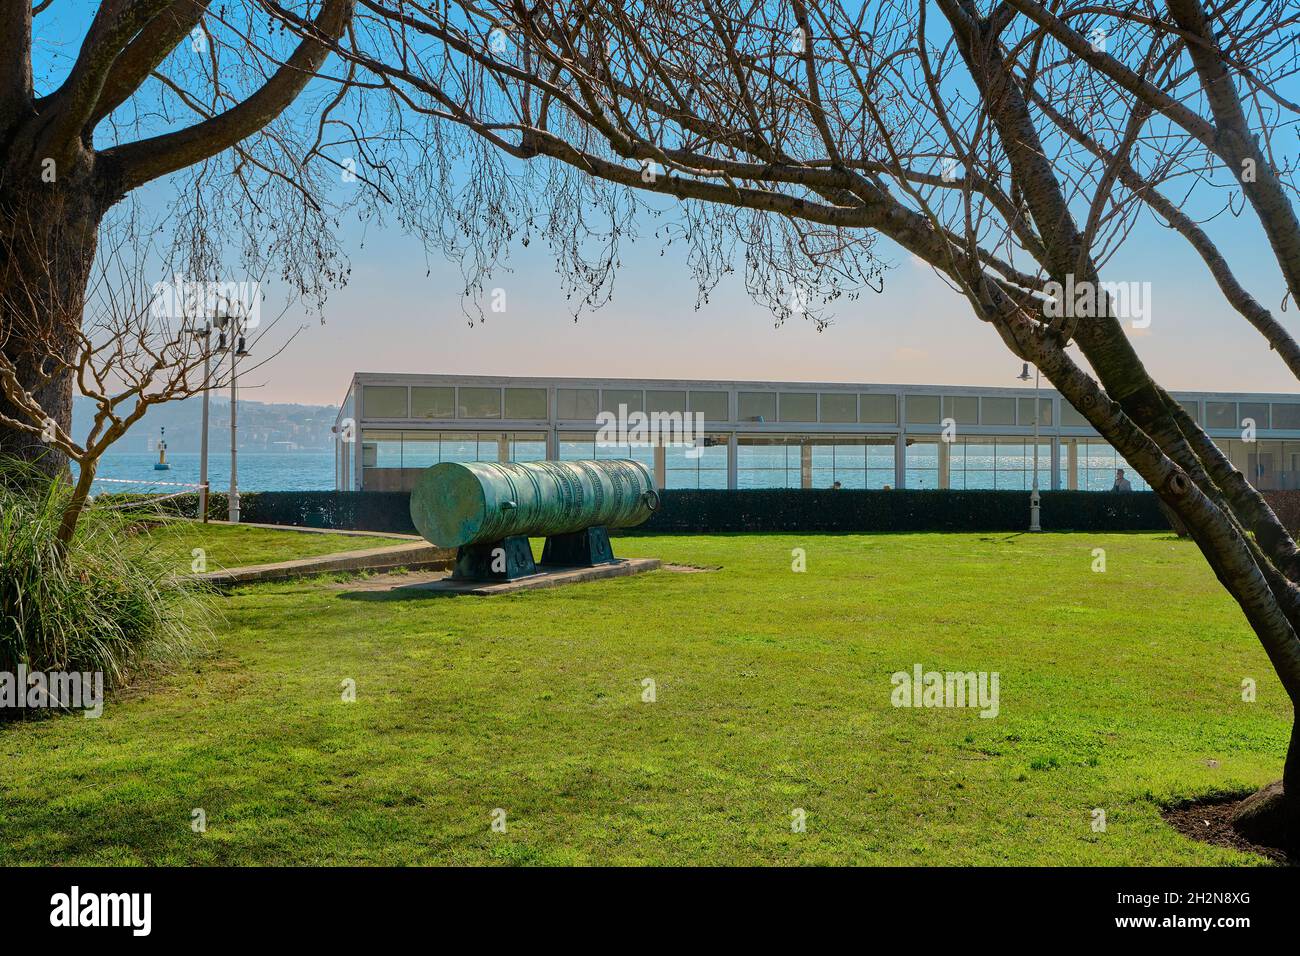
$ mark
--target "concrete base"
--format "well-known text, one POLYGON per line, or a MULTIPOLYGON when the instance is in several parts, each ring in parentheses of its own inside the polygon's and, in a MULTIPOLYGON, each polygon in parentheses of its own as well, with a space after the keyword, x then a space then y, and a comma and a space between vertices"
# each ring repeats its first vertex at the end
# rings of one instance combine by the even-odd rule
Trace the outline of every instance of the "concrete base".
POLYGON ((620 559, 613 563, 590 567, 555 569, 549 569, 536 574, 509 581, 491 582, 457 580, 450 577, 422 584, 405 586, 402 590, 406 592, 422 591, 442 595, 463 594, 479 596, 490 596, 596 580, 628 576, 659 569, 662 563, 659 559, 620 559))
POLYGON ((192 579, 218 587, 228 587, 240 584, 271 581, 281 581, 331 572, 354 571, 384 571, 400 568, 413 569, 451 569, 456 553, 450 549, 442 549, 421 541, 390 547, 373 548, 268 564, 245 566, 193 575, 192 579))
POLYGON ((323 528, 295 525, 286 525, 240 521, 237 525, 225 520, 211 519, 207 522, 201 522, 197 519, 183 517, 176 520, 197 524, 207 524, 225 526, 253 528, 314 534, 323 534, 372 538, 389 538, 397 540, 418 542, 424 540, 420 535, 348 529, 323 528))

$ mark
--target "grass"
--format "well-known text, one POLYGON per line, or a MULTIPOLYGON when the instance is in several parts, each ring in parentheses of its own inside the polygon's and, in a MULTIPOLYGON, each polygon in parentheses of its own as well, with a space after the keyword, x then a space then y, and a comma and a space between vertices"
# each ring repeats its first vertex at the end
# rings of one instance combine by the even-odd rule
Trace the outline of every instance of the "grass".
POLYGON ((173 562, 181 573, 188 573, 195 560, 194 549, 203 549, 208 571, 326 555, 340 552, 401 545, 403 540, 382 537, 289 531, 240 525, 175 520, 154 528, 146 541, 164 559, 173 562))
MULTIPOLYGON (((42 672, 82 672, 99 674, 100 686, 116 687, 143 667, 157 667, 184 659, 204 636, 211 614, 203 599, 174 575, 171 564, 142 542, 133 519, 116 510, 84 512, 67 542, 58 538, 73 492, 66 483, 46 481, 30 464, 0 460, 0 674, 13 680, 20 667, 42 672)), ((0 720, 22 716, 6 702, 0 720)), ((55 691, 56 699, 70 691, 55 691)))
POLYGON ((1251 864, 1256 857, 1186 839, 1159 819, 1161 804, 1210 792, 1248 791, 1280 776, 1290 709, 1259 645, 1192 545, 1161 535, 646 536, 616 539, 615 552, 722 569, 698 574, 664 572, 494 598, 437 598, 362 589, 355 580, 328 579, 242 588, 227 600, 225 629, 211 658, 110 701, 102 719, 62 718, 0 728, 0 864, 1251 864), (999 672, 1000 714, 984 720, 974 710, 893 708, 890 675, 919 662, 927 669, 999 672), (791 572, 793 548, 806 549, 807 572, 791 572), (1258 681, 1258 701, 1242 702, 1241 682, 1258 681), (794 809, 806 810, 806 833, 791 832, 794 809), (1094 548, 1106 549, 1106 573, 1093 573, 1094 548), (490 828, 496 808, 506 810, 506 833, 490 828), (1091 829, 1094 808, 1106 811, 1106 832, 1091 829), (343 702, 341 683, 356 681, 356 702, 343 702), (645 678, 655 680, 656 702, 642 702, 645 678), (194 832, 191 815, 202 808, 207 832, 194 832))

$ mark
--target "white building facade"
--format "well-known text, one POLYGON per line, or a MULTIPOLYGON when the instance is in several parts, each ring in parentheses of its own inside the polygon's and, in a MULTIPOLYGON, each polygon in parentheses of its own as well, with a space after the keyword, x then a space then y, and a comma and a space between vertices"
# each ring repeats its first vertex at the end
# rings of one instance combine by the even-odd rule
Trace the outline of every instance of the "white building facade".
MULTIPOLYGON (((540 378, 368 373, 355 373, 336 422, 336 486, 341 490, 408 491, 421 471, 441 461, 513 461, 636 458, 651 468, 659 487, 697 489, 822 487, 1027 490, 1033 485, 1035 389, 826 383, 540 378), (703 437, 692 446, 598 440, 602 422, 635 413, 702 422, 703 437)), ((1300 488, 1300 395, 1199 392, 1177 392, 1175 397, 1260 490, 1300 488)), ((1067 402, 1051 389, 1043 389, 1037 407, 1039 488, 1109 491, 1117 468, 1124 468, 1137 491, 1147 487, 1067 402)))

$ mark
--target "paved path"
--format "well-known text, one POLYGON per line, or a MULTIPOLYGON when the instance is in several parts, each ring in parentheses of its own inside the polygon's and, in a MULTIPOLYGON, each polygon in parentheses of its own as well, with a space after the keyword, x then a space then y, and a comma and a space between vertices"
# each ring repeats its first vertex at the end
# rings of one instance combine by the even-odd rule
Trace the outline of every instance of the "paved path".
POLYGON ((228 587, 240 584, 270 581, 279 581, 337 571, 388 571, 400 568, 416 570, 433 569, 448 569, 454 564, 455 552, 449 549, 441 549, 418 539, 400 545, 344 552, 288 561, 239 567, 193 575, 194 580, 220 587, 228 587))
MULTIPOLYGON (((424 540, 421 536, 397 533, 346 529, 318 528, 312 527, 246 522, 240 521, 239 525, 255 528, 306 533, 343 535, 348 536, 388 538, 407 541, 420 541, 424 540)), ((208 524, 224 526, 233 526, 227 521, 208 520, 208 524)), ((200 524, 197 519, 187 519, 182 519, 200 524)))

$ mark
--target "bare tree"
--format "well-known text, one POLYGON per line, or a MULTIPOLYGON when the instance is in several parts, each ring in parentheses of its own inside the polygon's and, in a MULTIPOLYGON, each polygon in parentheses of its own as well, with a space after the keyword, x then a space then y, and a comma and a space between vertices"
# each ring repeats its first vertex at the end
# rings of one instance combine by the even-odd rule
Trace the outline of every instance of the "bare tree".
MULTIPOLYGON (((183 399, 230 384, 231 366, 223 361, 237 344, 214 328, 213 317, 236 317, 256 342, 274 331, 280 315, 263 324, 259 303, 232 284, 214 280, 150 279, 160 261, 150 241, 152 230, 142 229, 135 209, 132 215, 110 220, 100 238, 88 288, 77 297, 84 303, 84 319, 74 331, 70 349, 66 331, 52 315, 34 310, 18 318, 6 334, 20 336, 28 354, 38 357, 38 388, 57 378, 72 377, 79 394, 91 400, 95 408, 87 435, 79 436, 57 421, 20 378, 18 366, 0 348, 0 394, 7 404, 0 411, 0 425, 29 436, 32 446, 56 449, 79 467, 56 537, 63 547, 71 541, 91 490, 101 457, 154 406, 183 399)), ((243 370, 246 375, 277 356, 293 338, 292 333, 243 370)))
MULTIPOLYGON (((1293 72, 1294 4, 1139 0, 1108 5, 1027 0, 889 0, 860 4, 711 0, 623 4, 592 0, 536 5, 509 0, 454 4, 361 0, 341 56, 387 89, 393 109, 429 115, 470 134, 455 150, 475 171, 472 185, 432 196, 483 269, 542 225, 585 303, 602 299, 641 195, 683 201, 671 232, 688 242, 703 295, 741 254, 749 286, 779 317, 820 314, 820 306, 881 276, 872 242, 882 234, 930 265, 1018 357, 1033 363, 1178 515, 1253 628, 1293 703, 1300 703, 1300 551, 1265 501, 1145 367, 1125 329, 1125 303, 1102 275, 1139 217, 1153 213, 1190 243, 1232 304, 1296 372, 1297 347, 1282 327, 1237 280, 1187 199, 1213 188, 1242 190, 1266 231, 1292 294, 1300 290, 1300 241, 1286 168, 1268 149, 1268 126, 1296 109, 1278 87, 1293 72)), ((1286 755, 1283 798, 1271 808, 1291 853, 1300 857, 1300 726, 1286 755)))
MULTIPOLYGON (((206 0, 104 0, 93 14, 71 63, 33 61, 34 32, 45 50, 58 48, 57 35, 41 36, 41 24, 49 21, 51 1, 10 0, 0 8, 0 335, 12 377, 65 435, 70 427, 73 378, 83 301, 104 214, 132 191, 171 174, 177 190, 173 264, 188 274, 209 275, 222 259, 236 254, 254 271, 273 260, 292 292, 320 297, 330 282, 341 281, 347 268, 332 238, 325 175, 341 162, 328 148, 341 130, 344 141, 359 141, 342 110, 350 105, 348 75, 322 75, 332 42, 345 34, 356 0, 305 0, 293 8, 268 0, 242 0, 213 6, 206 0), (310 81, 318 77, 327 88, 324 101, 307 110, 294 108, 310 81), (49 345, 61 359, 54 375, 42 369, 49 345), (49 337, 29 342, 21 329, 35 326, 49 337)), ((0 422, 0 454, 36 458, 53 474, 64 458, 19 428, 0 422)), ((0 395, 0 415, 11 421, 23 416, 0 395)), ((354 160, 367 169, 364 150, 354 160)))

